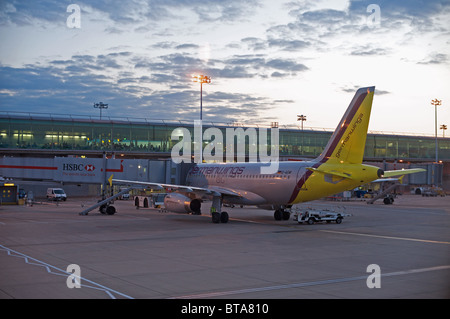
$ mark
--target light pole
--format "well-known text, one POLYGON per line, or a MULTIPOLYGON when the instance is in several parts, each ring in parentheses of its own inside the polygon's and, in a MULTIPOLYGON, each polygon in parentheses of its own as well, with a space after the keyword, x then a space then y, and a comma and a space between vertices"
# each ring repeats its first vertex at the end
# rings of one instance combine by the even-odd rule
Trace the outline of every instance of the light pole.
POLYGON ((431 101, 431 105, 434 105, 435 107, 435 162, 438 163, 438 147, 437 130, 437 106, 441 105, 442 103, 442 101, 437 99, 431 101))
POLYGON ((302 138, 301 149, 300 153, 303 154, 304 137, 303 130, 303 122, 307 120, 305 115, 301 114, 303 115, 297 115, 297 121, 301 121, 301 125, 302 135, 301 133, 302 138))
POLYGON ((201 136, 200 143, 200 163, 204 162, 203 161, 203 156, 202 152, 203 144, 202 146, 203 140, 202 120, 202 85, 205 83, 211 83, 211 79, 209 76, 201 75, 192 75, 194 83, 195 82, 199 82, 200 84, 200 130, 201 136))
POLYGON ((94 108, 99 108, 100 110, 100 121, 102 118, 102 109, 106 109, 108 108, 108 104, 104 104, 103 102, 98 102, 100 103, 94 103, 94 108))
POLYGON ((447 125, 443 124, 440 126, 441 131, 442 129, 443 131, 443 136, 445 139, 445 130, 447 130, 447 125))
POLYGON ((194 83, 195 82, 199 82, 200 84, 200 119, 202 122, 202 85, 205 83, 211 83, 211 78, 207 76, 203 75, 192 75, 194 83))
POLYGON ((304 115, 297 115, 297 121, 301 121, 301 128, 303 132, 303 122, 306 121, 306 116, 304 115))

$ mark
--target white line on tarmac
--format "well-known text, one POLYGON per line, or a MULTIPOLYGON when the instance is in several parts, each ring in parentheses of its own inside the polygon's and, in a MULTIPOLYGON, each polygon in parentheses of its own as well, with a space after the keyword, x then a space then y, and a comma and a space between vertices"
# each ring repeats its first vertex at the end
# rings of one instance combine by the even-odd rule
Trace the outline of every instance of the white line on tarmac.
POLYGON ((412 238, 398 237, 376 235, 361 233, 345 232, 341 231, 323 230, 318 230, 321 232, 334 233, 338 234, 351 235, 369 237, 379 238, 390 239, 399 240, 412 241, 430 243, 445 244, 450 245, 450 242, 442 241, 438 241, 419 239, 412 238))
MULTIPOLYGON (((249 293, 277 290, 285 289, 306 287, 339 283, 346 282, 362 280, 367 280, 368 275, 354 277, 333 279, 301 283, 296 283, 290 284, 261 287, 244 289, 227 291, 213 292, 208 293, 187 295, 169 298, 170 299, 187 299, 221 297, 225 296, 249 293)), ((426 272, 443 270, 450 269, 450 265, 443 265, 445 266, 440 266, 417 269, 413 269, 381 274, 381 277, 388 277, 412 274, 426 272)))
MULTIPOLYGON (((0 250, 6 251, 9 256, 24 258, 25 263, 32 265, 44 267, 48 273, 55 275, 66 276, 66 277, 73 276, 77 277, 81 282, 87 282, 95 286, 84 285, 86 284, 81 284, 81 287, 90 288, 102 291, 106 293, 111 299, 116 299, 115 295, 118 295, 128 299, 132 299, 134 298, 109 288, 82 277, 80 277, 54 266, 41 261, 21 253, 6 247, 0 244, 0 250), (53 272, 54 269, 58 272, 53 272)), ((66 282, 62 283, 65 284, 66 282)))

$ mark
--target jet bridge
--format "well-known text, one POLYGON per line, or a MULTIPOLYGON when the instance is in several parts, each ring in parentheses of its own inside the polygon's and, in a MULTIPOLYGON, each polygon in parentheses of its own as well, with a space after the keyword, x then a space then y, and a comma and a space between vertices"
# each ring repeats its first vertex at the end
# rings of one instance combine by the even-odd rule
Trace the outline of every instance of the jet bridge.
POLYGON ((160 160, 138 159, 122 159, 108 158, 105 156, 101 158, 65 157, 43 158, 19 157, 0 157, 0 176, 10 179, 19 180, 46 181, 52 181, 67 184, 102 184, 102 199, 95 205, 84 210, 80 215, 87 215, 89 211, 99 207, 100 212, 111 215, 115 213, 115 209, 110 205, 114 199, 134 188, 129 188, 107 198, 106 186, 109 184, 108 180, 113 178, 120 179, 148 182, 183 185, 186 179, 187 173, 192 164, 176 164, 169 159, 160 160))
POLYGON ((65 183, 98 184, 104 184, 111 175, 118 179, 125 179, 146 182, 154 182, 174 184, 184 183, 187 172, 183 164, 175 164, 169 159, 162 160, 134 159, 96 158, 68 157, 41 158, 23 157, 0 157, 0 176, 5 178, 29 180, 48 181, 53 181, 65 183))

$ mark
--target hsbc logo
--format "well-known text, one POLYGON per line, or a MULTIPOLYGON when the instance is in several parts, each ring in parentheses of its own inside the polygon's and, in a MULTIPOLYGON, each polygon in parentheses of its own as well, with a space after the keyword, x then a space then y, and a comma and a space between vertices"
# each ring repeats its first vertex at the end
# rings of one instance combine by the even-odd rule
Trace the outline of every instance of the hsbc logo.
POLYGON ((93 165, 87 165, 84 167, 86 171, 94 171, 95 170, 95 166, 93 165))
POLYGON ((95 166, 90 164, 84 165, 86 164, 63 164, 62 170, 65 171, 78 171, 78 172, 82 171, 86 171, 91 172, 95 170, 95 166))

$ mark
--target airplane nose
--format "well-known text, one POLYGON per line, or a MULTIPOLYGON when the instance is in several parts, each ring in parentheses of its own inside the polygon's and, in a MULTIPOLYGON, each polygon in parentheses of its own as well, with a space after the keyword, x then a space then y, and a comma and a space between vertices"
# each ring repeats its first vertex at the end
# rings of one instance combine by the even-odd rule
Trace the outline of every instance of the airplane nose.
POLYGON ((384 174, 384 171, 382 169, 378 169, 377 174, 380 179, 384 174))

